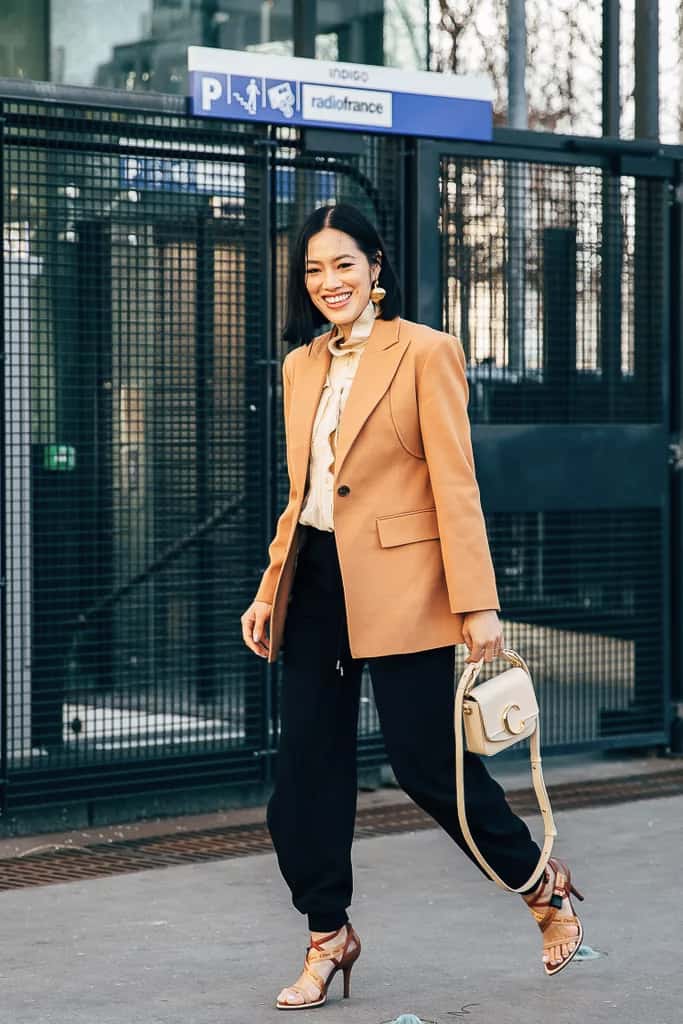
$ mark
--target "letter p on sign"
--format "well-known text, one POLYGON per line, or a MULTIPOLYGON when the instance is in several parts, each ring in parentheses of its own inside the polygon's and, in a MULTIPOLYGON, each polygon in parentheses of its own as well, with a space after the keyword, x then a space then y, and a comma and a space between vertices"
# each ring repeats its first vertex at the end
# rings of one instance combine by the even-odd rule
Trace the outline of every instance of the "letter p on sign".
POLYGON ((209 112, 214 102, 221 98, 223 90, 221 81, 217 78, 208 76, 203 76, 201 82, 201 109, 209 112))

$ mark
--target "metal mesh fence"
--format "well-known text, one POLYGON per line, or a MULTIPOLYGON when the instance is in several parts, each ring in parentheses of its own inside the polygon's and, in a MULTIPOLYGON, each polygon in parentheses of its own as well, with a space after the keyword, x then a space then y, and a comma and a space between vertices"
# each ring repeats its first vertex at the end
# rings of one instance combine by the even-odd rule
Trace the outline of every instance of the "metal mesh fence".
MULTIPOLYGON (((287 256, 300 223, 315 204, 348 199, 376 220, 399 273, 405 260, 404 139, 364 134, 354 153, 318 152, 298 132, 158 114, 26 101, 3 106, 2 174, 4 354, 5 640, 5 741, 8 807, 210 783, 262 784, 277 741, 279 670, 269 669, 242 644, 239 618, 255 593, 274 523, 287 498, 281 383, 287 256)), ((448 157, 441 162, 444 325, 462 338, 470 357, 471 416, 474 424, 659 422, 661 410, 662 183, 606 179, 598 169, 448 157)), ((662 623, 658 601, 665 527, 659 509, 493 512, 487 519, 506 622, 506 640, 534 660, 544 708, 544 741, 551 746, 625 740, 661 728, 662 623)), ((368 673, 361 697, 359 760, 368 765, 384 758, 368 673)))
MULTIPOLYGON (((263 476, 253 443, 259 432, 249 407, 260 403, 260 357, 269 344, 259 309, 258 284, 264 254, 258 226, 263 172, 257 138, 178 119, 9 103, 4 109, 5 373, 8 576, 8 761, 15 776, 132 760, 178 759, 195 752, 222 754, 221 772, 244 779, 259 777, 252 750, 262 737, 261 671, 239 650, 238 618, 261 553, 263 476)), ((63 779, 65 795, 80 787, 77 778, 63 779)), ((178 760, 168 779, 179 783, 178 760)))
POLYGON ((662 415, 662 333, 663 255, 666 182, 617 177, 597 167, 444 157, 442 161, 442 228, 444 281, 444 324, 461 338, 470 359, 472 394, 470 413, 473 422, 500 423, 658 422, 662 415))
MULTIPOLYGON (((624 479, 615 474, 615 494, 598 496, 577 485, 588 467, 552 440, 569 441, 568 429, 583 424, 582 437, 595 425, 663 425, 663 382, 664 293, 666 274, 666 181, 628 178, 597 166, 470 158, 444 154, 441 159, 441 211, 444 324, 461 339, 468 355, 471 421, 486 428, 525 427, 518 440, 509 431, 505 455, 517 461, 520 488, 525 461, 541 455, 548 473, 565 477, 563 509, 555 493, 499 494, 487 520, 508 645, 528 653, 541 697, 544 745, 556 748, 584 743, 616 743, 636 734, 654 736, 664 728, 666 712, 662 683, 667 629, 664 609, 666 513, 662 503, 666 467, 661 457, 643 472, 652 485, 648 493, 637 494, 637 508, 622 504, 617 488, 624 479), (529 442, 534 431, 553 425, 546 441, 529 442)), ((581 455, 591 459, 590 446, 581 455)))
POLYGON ((628 736, 654 734, 663 728, 665 710, 661 575, 655 570, 662 565, 662 521, 658 509, 493 513, 487 521, 504 619, 506 645, 523 652, 532 668, 542 711, 542 738, 544 746, 555 748, 581 744, 624 742, 628 736))
MULTIPOLYGON (((333 156, 304 150, 298 133, 203 122, 179 117, 14 102, 4 106, 5 454, 8 570, 6 743, 11 804, 188 785, 204 780, 259 783, 276 736, 277 692, 269 700, 270 672, 242 644, 239 617, 254 594, 275 515, 287 499, 280 366, 285 353, 280 337, 289 244, 306 212, 327 199, 350 199, 381 222, 391 246, 397 246, 397 140, 368 139, 361 156, 333 156)), ((360 729, 360 760, 378 758, 381 745, 371 692, 365 679, 360 729)))

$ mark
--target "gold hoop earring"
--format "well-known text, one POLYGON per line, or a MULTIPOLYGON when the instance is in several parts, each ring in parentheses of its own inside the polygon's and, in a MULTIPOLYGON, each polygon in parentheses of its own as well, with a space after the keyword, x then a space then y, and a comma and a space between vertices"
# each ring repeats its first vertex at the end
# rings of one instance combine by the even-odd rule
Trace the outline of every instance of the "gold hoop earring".
POLYGON ((386 290, 382 287, 375 283, 372 288, 370 292, 370 299, 375 303, 379 303, 383 300, 386 295, 386 290))

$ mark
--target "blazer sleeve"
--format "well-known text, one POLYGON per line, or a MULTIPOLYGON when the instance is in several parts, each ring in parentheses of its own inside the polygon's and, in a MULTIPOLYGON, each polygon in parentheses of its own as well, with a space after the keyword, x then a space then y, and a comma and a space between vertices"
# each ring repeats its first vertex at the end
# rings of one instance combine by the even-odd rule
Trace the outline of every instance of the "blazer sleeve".
MULTIPOLYGON (((294 504, 290 477, 290 491, 288 504, 278 519, 275 535, 268 548, 269 563, 262 577, 254 599, 272 604, 275 590, 284 559, 291 526, 291 520, 294 513, 294 504)), ((291 372, 291 358, 294 352, 289 352, 284 360, 282 369, 283 377, 283 398, 285 429, 286 438, 289 438, 289 418, 292 387, 291 372)))
POLYGON ((453 613, 489 609, 500 610, 494 571, 476 477, 468 412, 469 389, 466 373, 466 359, 462 344, 454 337, 440 333, 437 342, 428 353, 417 382, 419 416, 425 456, 434 495, 450 608, 453 613))

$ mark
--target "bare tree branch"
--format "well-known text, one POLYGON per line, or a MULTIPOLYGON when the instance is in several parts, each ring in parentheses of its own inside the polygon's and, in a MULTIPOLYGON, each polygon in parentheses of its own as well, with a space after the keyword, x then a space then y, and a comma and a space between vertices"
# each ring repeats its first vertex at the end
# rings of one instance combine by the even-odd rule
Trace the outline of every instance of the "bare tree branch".
MULTIPOLYGON (((598 35, 600 23, 596 18, 593 0, 560 0, 551 6, 544 0, 527 0, 527 90, 529 98, 529 127, 546 130, 587 133, 600 131, 600 81, 601 49, 598 35)), ((506 119, 507 97, 507 0, 439 0, 439 20, 434 42, 435 67, 460 72, 483 71, 490 77, 494 91, 494 118, 497 124, 506 119)))

